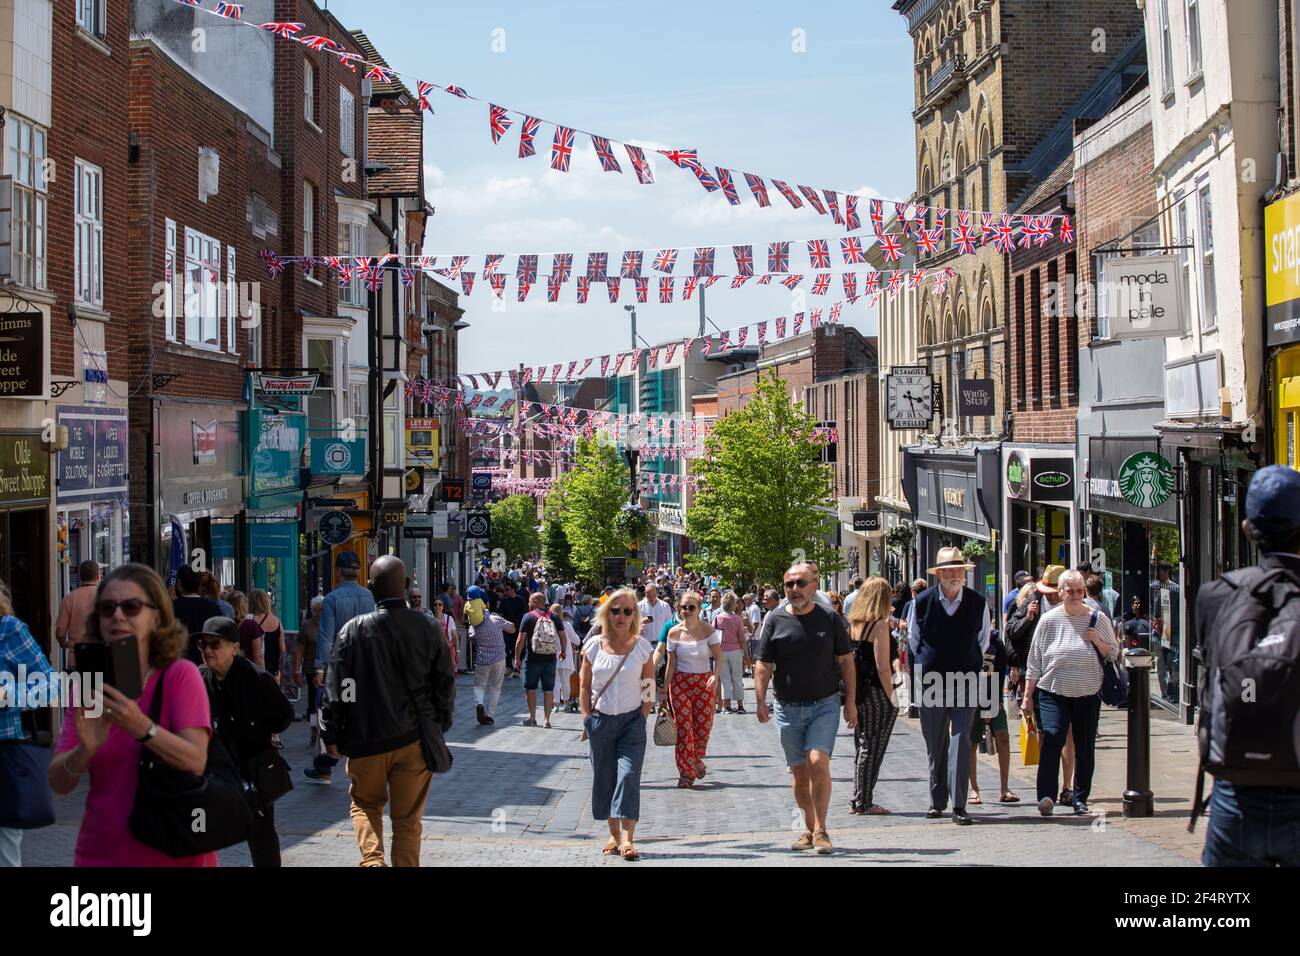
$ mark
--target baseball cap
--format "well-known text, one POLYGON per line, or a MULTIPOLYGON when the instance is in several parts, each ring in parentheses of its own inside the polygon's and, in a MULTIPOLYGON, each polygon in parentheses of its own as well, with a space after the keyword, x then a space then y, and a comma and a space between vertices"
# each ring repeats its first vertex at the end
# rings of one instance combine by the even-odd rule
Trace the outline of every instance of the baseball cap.
POLYGON ((340 554, 336 560, 336 567, 342 568, 359 569, 361 566, 360 561, 353 551, 345 551, 340 554))
POLYGON ((231 618, 223 616, 215 616, 207 619, 199 636, 206 636, 215 637, 235 643, 239 642, 238 628, 236 624, 231 618))
POLYGON ((1292 533, 1300 529, 1300 472, 1284 465, 1271 465, 1257 470, 1248 487, 1246 499, 1246 517, 1255 528, 1266 536, 1273 537, 1292 533))
POLYGON ((467 589, 465 597, 469 600, 486 600, 487 596, 483 589, 477 586, 472 586, 467 589))
POLYGON ((1018 587, 1022 586, 1029 581, 1032 577, 1029 572, 1022 570, 1016 572, 1013 579, 1016 586, 1018 587))

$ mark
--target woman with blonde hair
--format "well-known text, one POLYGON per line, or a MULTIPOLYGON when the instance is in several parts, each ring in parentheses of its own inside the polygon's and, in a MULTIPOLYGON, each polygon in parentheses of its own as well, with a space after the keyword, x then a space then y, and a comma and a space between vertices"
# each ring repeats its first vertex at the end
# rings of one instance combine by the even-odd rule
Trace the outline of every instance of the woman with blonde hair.
POLYGON ((595 820, 606 819, 611 838, 601 852, 607 855, 621 854, 624 860, 635 861, 639 857, 632 840, 639 817, 641 774, 646 748, 646 720, 653 706, 654 670, 653 651, 649 642, 640 638, 640 613, 635 592, 627 587, 612 593, 597 611, 596 623, 582 646, 582 660, 580 705, 593 773, 591 805, 595 820))
POLYGON ((241 649, 247 658, 270 673, 278 682, 281 656, 284 650, 284 630, 281 622, 273 612, 270 596, 265 590, 255 589, 250 592, 247 618, 241 624, 239 630, 241 649))
POLYGON ((703 595, 688 589, 679 599, 681 622, 669 630, 666 643, 668 653, 665 684, 677 731, 675 749, 676 764, 679 771, 678 788, 689 789, 707 773, 704 761, 714 719, 716 686, 723 664, 721 653, 722 635, 701 617, 703 595))
POLYGON ((73 792, 82 776, 89 771, 90 783, 73 858, 75 866, 164 867, 217 865, 217 852, 174 858, 135 839, 128 824, 135 803, 141 757, 145 750, 172 768, 197 775, 205 773, 212 724, 209 697, 198 668, 184 657, 190 641, 184 626, 177 622, 164 584, 155 571, 143 564, 127 563, 111 571, 99 585, 94 614, 87 622, 86 642, 135 637, 143 686, 139 701, 152 702, 159 696, 160 717, 155 721, 137 703, 109 685, 103 686, 103 714, 96 717, 77 705, 69 708, 48 774, 50 785, 58 795, 73 792))
POLYGON ((890 657, 891 633, 889 623, 892 611, 893 590, 888 581, 880 577, 872 577, 863 583, 850 605, 848 620, 850 636, 853 643, 857 681, 856 702, 858 718, 854 733, 855 754, 854 775, 854 793, 849 812, 856 814, 887 815, 890 811, 874 802, 874 790, 898 711, 894 698, 894 681, 890 657))
POLYGON ((747 644, 745 619, 738 612, 740 600, 734 592, 729 590, 721 598, 721 610, 713 617, 712 626, 722 634, 721 649, 722 662, 720 694, 727 713, 746 714, 743 704, 744 689, 743 675, 751 662, 747 644))

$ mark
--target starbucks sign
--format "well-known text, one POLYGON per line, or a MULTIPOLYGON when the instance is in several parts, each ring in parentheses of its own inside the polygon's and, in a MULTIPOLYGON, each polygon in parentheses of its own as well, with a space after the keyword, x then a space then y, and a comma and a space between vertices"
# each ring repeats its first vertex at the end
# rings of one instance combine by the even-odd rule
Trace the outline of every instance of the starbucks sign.
POLYGON ((1174 471, 1169 461, 1155 452, 1144 451, 1128 456, 1121 465, 1118 476, 1119 492, 1125 501, 1136 507, 1147 509, 1157 508, 1165 503, 1174 491, 1174 471))

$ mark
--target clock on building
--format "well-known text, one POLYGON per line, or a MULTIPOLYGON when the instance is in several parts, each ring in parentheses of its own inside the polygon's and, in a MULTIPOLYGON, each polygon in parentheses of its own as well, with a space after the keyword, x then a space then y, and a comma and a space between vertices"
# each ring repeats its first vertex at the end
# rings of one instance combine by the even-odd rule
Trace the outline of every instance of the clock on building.
POLYGON ((886 377, 885 393, 887 422, 892 430, 919 429, 929 428, 933 418, 932 398, 934 381, 930 371, 924 366, 894 366, 886 377))

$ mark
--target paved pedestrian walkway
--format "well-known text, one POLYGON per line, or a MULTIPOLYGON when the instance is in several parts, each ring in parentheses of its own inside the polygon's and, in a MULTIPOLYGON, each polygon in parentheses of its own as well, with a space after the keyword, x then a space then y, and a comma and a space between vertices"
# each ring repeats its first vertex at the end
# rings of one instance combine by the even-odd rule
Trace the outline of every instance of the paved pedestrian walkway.
MULTIPOLYGON (((649 747, 643 781, 642 820, 637 833, 643 864, 922 865, 1185 865, 1196 860, 1204 830, 1181 842, 1174 833, 1184 827, 1193 780, 1179 749, 1194 750, 1189 729, 1161 720, 1153 732, 1157 818, 1122 821, 1119 799, 1123 789, 1123 714, 1104 716, 1092 819, 1061 815, 1044 821, 1034 808, 1033 768, 1023 769, 1013 752, 1013 786, 1022 804, 970 806, 976 826, 958 828, 947 819, 925 820, 928 803, 926 756, 917 721, 898 719, 877 790, 877 801, 895 812, 886 818, 848 815, 852 776, 853 736, 842 726, 832 766, 834 785, 829 828, 837 853, 828 859, 787 849, 801 828, 773 723, 758 724, 750 691, 747 715, 718 715, 709 752, 707 777, 692 790, 677 790, 672 748, 649 747)), ((590 775, 577 714, 555 714, 552 729, 520 727, 527 710, 518 681, 507 683, 493 728, 474 721, 472 678, 458 677, 457 715, 448 740, 456 761, 452 773, 434 778, 424 816, 423 865, 628 865, 598 853, 608 836, 604 823, 590 818, 590 775)), ((347 779, 340 764, 330 787, 303 781, 300 770, 309 765, 306 724, 299 722, 285 734, 285 756, 293 767, 295 786, 275 807, 286 866, 355 865, 359 859, 348 813, 347 779)), ((70 865, 84 799, 85 786, 57 802, 57 825, 27 834, 23 852, 27 865, 70 865)), ((979 778, 986 796, 997 799, 996 758, 981 757, 979 778)), ((247 848, 240 846, 221 853, 223 866, 249 865, 247 848)))

